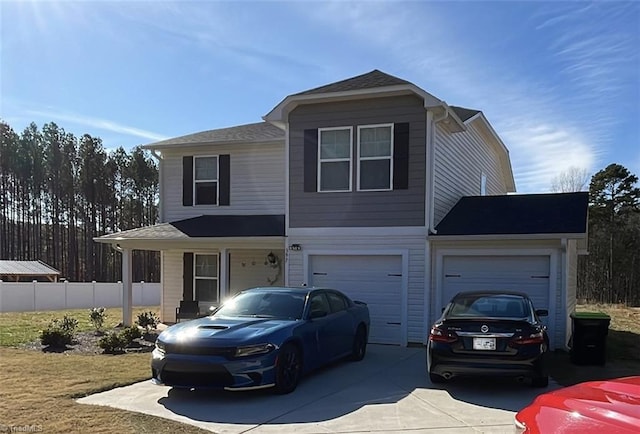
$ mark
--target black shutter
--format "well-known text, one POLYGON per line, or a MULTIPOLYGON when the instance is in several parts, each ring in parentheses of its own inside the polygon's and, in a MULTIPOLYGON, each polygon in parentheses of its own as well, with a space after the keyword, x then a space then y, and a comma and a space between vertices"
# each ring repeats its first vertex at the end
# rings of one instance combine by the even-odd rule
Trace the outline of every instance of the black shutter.
POLYGON ((304 131, 304 192, 317 192, 317 167, 318 145, 318 129, 308 129, 304 131))
POLYGON ((183 255, 183 300, 188 301, 193 300, 193 276, 194 254, 185 252, 183 255))
POLYGON ((193 174, 193 156, 184 156, 183 159, 183 206, 193 206, 193 181, 194 183, 193 174))
POLYGON ((408 189, 409 169, 409 123, 396 123, 394 126, 394 147, 393 170, 393 189, 408 189))
POLYGON ((224 206, 230 206, 230 155, 219 155, 219 173, 218 177, 219 187, 219 205, 224 206))

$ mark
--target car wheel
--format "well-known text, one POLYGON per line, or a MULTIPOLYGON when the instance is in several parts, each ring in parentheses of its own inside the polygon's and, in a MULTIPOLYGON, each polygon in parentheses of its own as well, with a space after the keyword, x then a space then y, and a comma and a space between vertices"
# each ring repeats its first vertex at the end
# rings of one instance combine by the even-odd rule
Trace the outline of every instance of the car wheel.
POLYGON ((285 344, 281 349, 278 355, 276 365, 276 370, 275 389, 278 394, 286 394, 292 392, 297 387, 301 374, 302 362, 300 352, 297 347, 291 344, 285 344))
POLYGON ((367 344, 367 337, 365 328, 361 324, 358 328, 354 339, 351 358, 354 361, 361 361, 365 357, 367 344))
POLYGON ((443 376, 441 376, 436 374, 430 373, 429 372, 429 376, 431 383, 436 384, 441 384, 447 381, 446 380, 443 376))
POLYGON ((532 384, 531 382, 532 387, 543 388, 547 387, 549 382, 549 378, 547 374, 546 376, 537 376, 532 378, 532 384))

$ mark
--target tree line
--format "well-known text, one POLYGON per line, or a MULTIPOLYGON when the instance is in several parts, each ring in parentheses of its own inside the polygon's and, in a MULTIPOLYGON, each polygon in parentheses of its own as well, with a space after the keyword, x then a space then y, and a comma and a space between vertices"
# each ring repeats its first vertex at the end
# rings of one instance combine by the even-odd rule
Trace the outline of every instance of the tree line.
POLYGON ((570 168, 552 179, 551 190, 557 192, 581 191, 588 185, 589 191, 588 249, 588 255, 580 256, 578 260, 578 280, 577 293, 578 299, 599 303, 623 303, 640 307, 640 188, 638 188, 638 177, 620 164, 611 164, 591 177, 590 182, 588 174, 584 169, 570 168))
MULTIPOLYGON (((72 281, 115 281, 121 279, 121 255, 108 245, 94 242, 93 238, 104 234, 156 224, 158 216, 158 170, 155 160, 145 151, 138 147, 128 152, 121 147, 109 152, 104 147, 101 139, 87 134, 77 137, 52 122, 45 124, 40 130, 34 122, 17 134, 8 123, 0 120, 0 258, 16 260, 41 260, 61 271, 62 276, 72 281)), ((133 280, 160 281, 159 252, 133 251, 133 280)))

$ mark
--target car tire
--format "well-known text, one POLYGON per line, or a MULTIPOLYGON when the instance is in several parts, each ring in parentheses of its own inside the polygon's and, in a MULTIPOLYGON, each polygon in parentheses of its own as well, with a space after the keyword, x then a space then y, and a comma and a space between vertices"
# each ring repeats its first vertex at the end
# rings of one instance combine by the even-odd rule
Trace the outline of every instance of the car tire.
POLYGON ((531 383, 532 387, 541 388, 545 388, 547 387, 549 382, 549 378, 547 374, 543 376, 539 376, 533 377, 531 383))
POLYGON ((352 351, 351 360, 356 361, 362 361, 366 354, 367 338, 366 329, 361 324, 357 330, 354 339, 352 351))
POLYGON ((441 384, 446 382, 446 379, 442 376, 436 374, 430 373, 429 372, 429 376, 431 383, 436 384, 441 384))
POLYGON ((287 394, 295 390, 300 379, 302 370, 302 360, 300 351, 294 344, 286 344, 281 348, 277 357, 275 378, 275 391, 279 394, 287 394))

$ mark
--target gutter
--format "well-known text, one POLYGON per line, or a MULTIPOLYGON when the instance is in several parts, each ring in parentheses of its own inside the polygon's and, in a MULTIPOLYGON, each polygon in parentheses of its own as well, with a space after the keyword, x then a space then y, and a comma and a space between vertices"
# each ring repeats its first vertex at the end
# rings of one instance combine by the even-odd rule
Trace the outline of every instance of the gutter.
POLYGON ((158 163, 158 169, 159 201, 159 213, 158 215, 159 219, 159 223, 164 222, 164 216, 162 196, 163 190, 163 186, 162 177, 163 171, 162 156, 158 154, 155 149, 150 149, 152 156, 157 159, 158 163))
POLYGON ((429 150, 431 163, 430 174, 430 184, 429 189, 430 193, 429 216, 429 234, 437 234, 434 223, 435 219, 435 166, 436 168, 435 160, 436 152, 435 154, 436 146, 436 124, 448 118, 450 114, 450 108, 443 100, 441 107, 445 110, 442 116, 437 118, 435 116, 432 121, 433 128, 432 126, 429 139, 431 145, 429 150))

